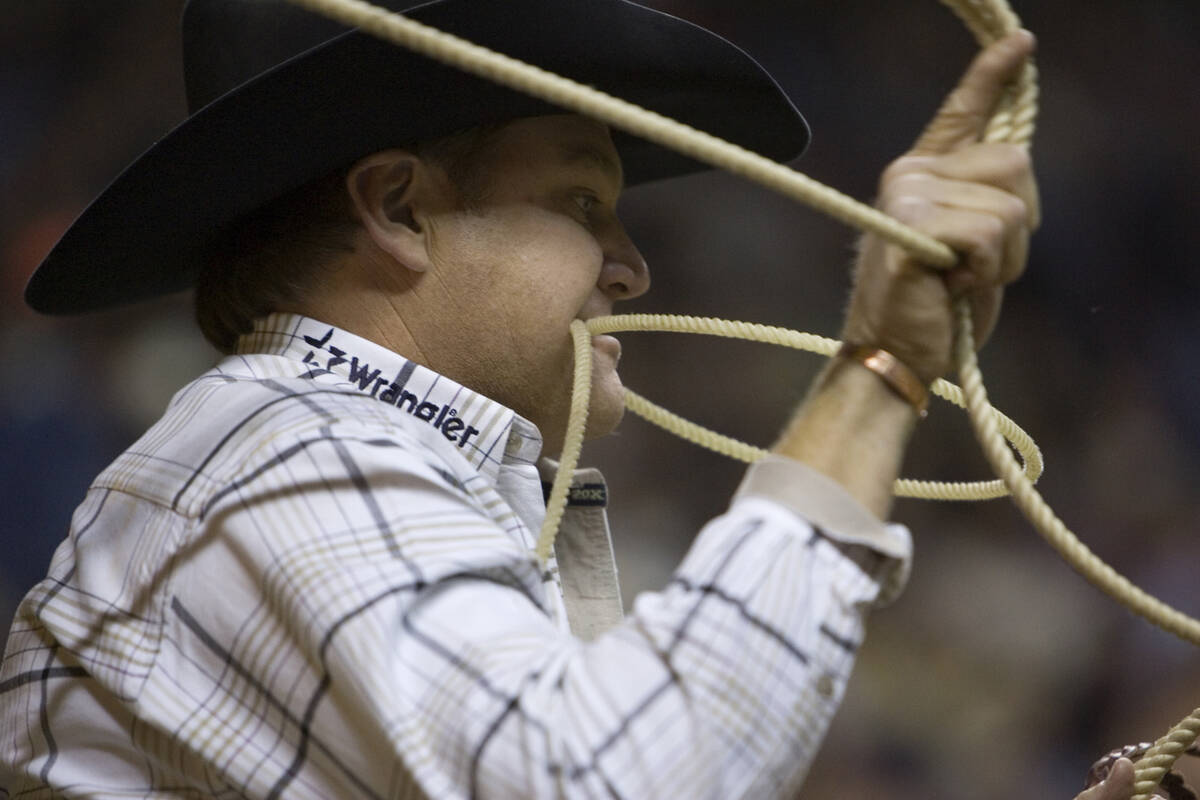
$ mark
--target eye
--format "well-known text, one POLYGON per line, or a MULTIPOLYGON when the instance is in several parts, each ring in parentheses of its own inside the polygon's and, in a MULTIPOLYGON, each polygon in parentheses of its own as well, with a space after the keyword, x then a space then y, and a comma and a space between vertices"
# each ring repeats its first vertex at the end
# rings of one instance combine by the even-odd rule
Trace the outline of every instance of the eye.
POLYGON ((585 215, 590 215, 595 209, 600 201, 593 195, 585 193, 574 194, 574 201, 576 204, 585 215))

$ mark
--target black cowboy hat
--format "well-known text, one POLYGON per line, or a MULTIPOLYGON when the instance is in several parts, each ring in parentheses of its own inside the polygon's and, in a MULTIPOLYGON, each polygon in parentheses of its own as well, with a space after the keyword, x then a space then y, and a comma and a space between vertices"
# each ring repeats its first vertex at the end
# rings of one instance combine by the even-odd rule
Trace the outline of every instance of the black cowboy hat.
MULTIPOLYGON (((476 126, 560 110, 310 13, 282 0, 189 0, 183 19, 184 64, 190 116, 125 170, 74 223, 32 277, 25 292, 29 306, 46 313, 76 313, 129 303, 189 288, 196 279, 208 241, 231 222, 287 192, 373 152, 435 138, 476 126)), ((438 0, 404 10, 412 1, 392 0, 380 4, 417 20, 619 96, 781 161, 797 156, 808 142, 808 126, 772 78, 750 57, 731 43, 686 21, 622 0, 438 0)), ((707 169, 704 165, 639 139, 616 134, 628 185, 707 169)))

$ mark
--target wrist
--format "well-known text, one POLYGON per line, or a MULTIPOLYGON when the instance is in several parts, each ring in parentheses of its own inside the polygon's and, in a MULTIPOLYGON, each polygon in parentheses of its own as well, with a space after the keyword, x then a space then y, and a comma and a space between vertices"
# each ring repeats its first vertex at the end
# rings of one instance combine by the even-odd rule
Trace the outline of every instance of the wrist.
POLYGON ((881 520, 887 518, 892 500, 892 482, 896 479, 907 443, 916 427, 917 417, 913 407, 902 399, 873 373, 857 362, 836 358, 831 360, 815 381, 809 394, 773 448, 773 452, 804 463, 839 483, 881 520))
POLYGON ((904 362, 891 353, 883 349, 847 341, 841 347, 836 355, 836 359, 856 364, 875 375, 893 394, 910 406, 919 419, 926 418, 929 400, 929 384, 904 362))

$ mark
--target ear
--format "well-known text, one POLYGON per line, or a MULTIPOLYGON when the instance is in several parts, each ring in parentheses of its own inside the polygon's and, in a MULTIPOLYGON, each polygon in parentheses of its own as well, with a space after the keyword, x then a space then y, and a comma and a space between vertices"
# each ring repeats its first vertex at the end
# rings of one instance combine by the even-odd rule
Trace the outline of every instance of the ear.
POLYGON ((417 221, 413 205, 424 202, 426 194, 436 190, 428 165, 415 155, 405 150, 387 150, 375 153, 362 159, 351 168, 346 179, 346 186, 364 228, 376 245, 403 266, 416 272, 424 272, 431 266, 426 245, 425 232, 417 221))

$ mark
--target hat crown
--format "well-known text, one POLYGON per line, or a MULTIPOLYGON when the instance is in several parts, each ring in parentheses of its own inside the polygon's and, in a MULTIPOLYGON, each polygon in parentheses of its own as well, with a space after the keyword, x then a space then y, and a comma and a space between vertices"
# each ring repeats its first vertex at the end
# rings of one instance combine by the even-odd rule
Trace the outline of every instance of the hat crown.
MULTIPOLYGON (((182 27, 184 74, 189 112, 193 113, 248 81, 296 56, 346 32, 348 28, 326 17, 315 14, 285 0, 189 0, 183 12, 182 27)), ((401 0, 376 2, 394 11, 412 5, 401 0)))

